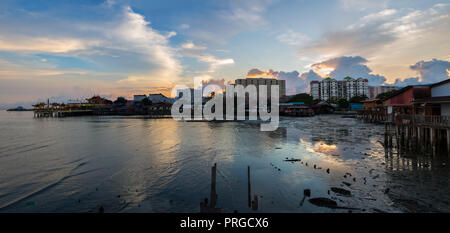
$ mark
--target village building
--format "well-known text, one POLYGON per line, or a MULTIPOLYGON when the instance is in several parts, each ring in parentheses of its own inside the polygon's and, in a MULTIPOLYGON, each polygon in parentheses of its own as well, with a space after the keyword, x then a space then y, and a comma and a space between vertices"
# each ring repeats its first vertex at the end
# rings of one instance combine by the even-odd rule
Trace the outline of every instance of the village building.
POLYGON ((399 91, 395 92, 388 97, 383 100, 383 106, 386 110, 388 114, 396 113, 401 114, 413 114, 414 101, 419 99, 423 99, 431 97, 430 85, 410 85, 399 90, 399 91))
POLYGON ((133 100, 136 102, 140 102, 144 100, 144 99, 148 97, 145 95, 134 95, 133 100))
POLYGON ((431 98, 426 98, 418 99, 414 101, 414 105, 417 113, 421 113, 424 115, 447 116, 450 116, 450 79, 447 79, 441 82, 430 85, 431 93, 431 98))
POLYGON ((173 104, 175 100, 171 98, 165 96, 161 93, 157 94, 149 94, 149 96, 148 97, 151 102, 155 104, 162 103, 168 103, 173 104))

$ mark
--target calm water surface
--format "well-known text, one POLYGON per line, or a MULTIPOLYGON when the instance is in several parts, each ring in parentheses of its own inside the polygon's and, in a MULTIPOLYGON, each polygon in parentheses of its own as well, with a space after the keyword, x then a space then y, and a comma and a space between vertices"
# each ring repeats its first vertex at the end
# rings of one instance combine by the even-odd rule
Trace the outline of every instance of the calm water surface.
POLYGON ((383 126, 363 123, 355 119, 345 119, 335 115, 306 118, 282 118, 279 129, 274 132, 260 132, 258 124, 243 122, 180 122, 170 119, 147 119, 136 117, 87 117, 34 119, 32 112, 0 112, 0 212, 97 212, 100 206, 104 206, 105 212, 199 212, 199 202, 210 195, 210 182, 211 166, 217 162, 217 180, 218 206, 224 212, 253 212, 247 205, 247 166, 251 166, 252 195, 259 195, 259 212, 347 212, 349 209, 333 209, 317 207, 306 201, 300 206, 304 189, 311 189, 311 197, 324 197, 336 200, 339 206, 357 208, 356 212, 431 212, 450 212, 450 173, 447 156, 432 159, 428 156, 402 155, 386 151, 383 147, 383 126), (331 187, 345 188, 353 193, 350 198, 329 191, 331 187), (286 158, 301 159, 301 162, 284 162, 286 158))

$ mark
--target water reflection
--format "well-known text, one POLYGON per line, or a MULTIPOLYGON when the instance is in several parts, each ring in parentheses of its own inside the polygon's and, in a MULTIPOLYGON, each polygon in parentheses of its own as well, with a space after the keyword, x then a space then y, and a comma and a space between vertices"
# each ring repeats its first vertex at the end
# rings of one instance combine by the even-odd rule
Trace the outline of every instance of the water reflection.
POLYGON ((450 211, 448 194, 444 193, 449 181, 448 161, 423 157, 398 155, 393 151, 386 151, 382 144, 384 127, 359 122, 355 119, 344 119, 334 115, 305 118, 281 118, 279 129, 273 132, 261 132, 258 124, 246 122, 180 122, 169 119, 149 119, 118 117, 89 117, 35 120, 27 114, 0 112, 0 128, 9 134, 0 134, 0 212, 97 212, 102 206, 105 212, 200 212, 199 203, 211 195, 211 167, 216 163, 216 192, 218 196, 215 208, 220 208, 222 212, 345 212, 349 209, 333 209, 315 206, 306 200, 314 198, 325 198, 335 201, 339 207, 352 208, 367 212, 386 211, 411 211, 412 202, 420 202, 420 206, 431 206, 442 211, 450 211), (248 166, 251 167, 251 200, 257 195, 258 209, 248 208, 248 166), (344 196, 329 190, 347 189, 352 194, 344 196), (308 196, 301 207, 300 202, 305 196, 305 190, 309 190, 308 196))

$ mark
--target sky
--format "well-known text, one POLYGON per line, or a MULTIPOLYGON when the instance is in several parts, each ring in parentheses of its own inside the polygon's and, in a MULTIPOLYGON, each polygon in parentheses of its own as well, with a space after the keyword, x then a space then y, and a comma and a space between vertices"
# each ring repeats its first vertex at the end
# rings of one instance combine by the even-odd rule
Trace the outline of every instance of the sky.
POLYGON ((308 92, 310 81, 329 77, 341 79, 346 76, 368 78, 370 85, 394 85, 402 86, 423 83, 434 83, 450 77, 450 7, 449 1, 361 0, 312 1, 300 0, 253 0, 239 1, 213 0, 209 1, 183 0, 146 1, 142 0, 84 0, 74 1, 52 0, 1 0, 0 5, 0 106, 25 105, 50 98, 54 102, 82 99, 96 94, 112 99, 122 96, 132 98, 133 94, 163 93, 169 96, 173 87, 180 84, 193 86, 193 77, 201 77, 205 83, 225 85, 238 78, 253 77, 277 78, 287 80, 287 94, 308 92))

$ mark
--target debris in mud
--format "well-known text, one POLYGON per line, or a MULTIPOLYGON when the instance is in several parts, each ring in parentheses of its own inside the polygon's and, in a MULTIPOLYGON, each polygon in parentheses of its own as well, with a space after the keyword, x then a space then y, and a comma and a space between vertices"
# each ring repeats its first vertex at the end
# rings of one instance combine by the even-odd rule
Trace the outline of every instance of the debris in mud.
POLYGON ((311 190, 309 189, 304 189, 304 195, 300 203, 300 206, 302 206, 306 197, 310 197, 311 195, 311 190))
POLYGON ((295 159, 291 158, 291 159, 286 158, 284 161, 289 162, 298 162, 302 160, 300 159, 295 159))
POLYGON ((347 186, 351 186, 351 184, 347 182, 341 182, 347 186))
POLYGON ((384 194, 387 194, 390 190, 391 189, 387 188, 384 190, 384 194))
POLYGON ((26 202, 27 207, 28 206, 32 206, 35 205, 35 202, 33 201, 28 201, 30 202, 26 202))
POLYGON ((335 193, 339 194, 343 196, 347 196, 347 197, 351 196, 351 191, 344 189, 336 187, 332 187, 331 190, 332 191, 335 193))
POLYGON ((335 208, 339 207, 337 205, 337 202, 330 199, 328 198, 320 197, 318 198, 312 198, 308 200, 311 204, 321 207, 335 208))
POLYGON ((375 175, 374 177, 371 178, 376 179, 379 177, 379 174, 375 175))

